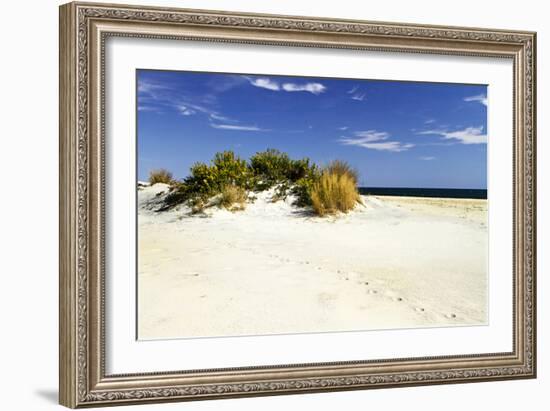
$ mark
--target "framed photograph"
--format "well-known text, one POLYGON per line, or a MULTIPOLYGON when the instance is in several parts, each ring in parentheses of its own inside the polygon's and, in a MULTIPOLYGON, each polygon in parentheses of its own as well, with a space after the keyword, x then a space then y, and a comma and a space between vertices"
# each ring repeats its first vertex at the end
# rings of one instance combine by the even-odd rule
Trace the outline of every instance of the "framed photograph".
POLYGON ((220 398, 528 378, 536 376, 535 197, 535 135, 536 35, 526 32, 84 3, 70 3, 60 7, 60 404, 71 407, 220 398))

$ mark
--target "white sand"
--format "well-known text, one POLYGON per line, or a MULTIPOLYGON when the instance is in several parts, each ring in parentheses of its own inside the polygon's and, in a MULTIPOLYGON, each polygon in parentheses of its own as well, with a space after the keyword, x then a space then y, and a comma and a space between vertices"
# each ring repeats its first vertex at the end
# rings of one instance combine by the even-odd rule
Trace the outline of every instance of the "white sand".
POLYGON ((164 212, 153 212, 168 189, 164 184, 139 189, 138 334, 142 339, 314 332, 485 324, 487 320, 487 251, 486 200, 427 199, 400 197, 363 197, 364 204, 349 214, 327 218, 314 217, 291 205, 292 199, 271 203, 270 192, 259 193, 256 201, 244 211, 234 213, 216 208, 208 209, 207 216, 190 216, 186 207, 164 212))

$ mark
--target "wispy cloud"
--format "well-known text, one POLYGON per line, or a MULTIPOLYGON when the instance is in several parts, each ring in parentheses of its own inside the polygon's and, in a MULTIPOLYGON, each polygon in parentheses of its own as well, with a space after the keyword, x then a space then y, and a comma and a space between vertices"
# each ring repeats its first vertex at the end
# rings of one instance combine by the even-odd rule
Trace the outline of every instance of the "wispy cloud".
POLYGON ((138 105, 137 109, 138 111, 151 112, 160 112, 160 111, 157 107, 149 106, 151 105, 140 104, 142 105, 138 105))
POLYGON ((185 105, 180 105, 179 108, 180 113, 185 116, 188 116, 196 114, 196 111, 192 109, 185 105))
POLYGON ((347 94, 351 94, 351 99, 357 101, 363 101, 366 97, 366 93, 360 92, 359 93, 360 87, 358 86, 354 86, 349 90, 348 89, 347 94))
POLYGON ((241 75, 226 75, 222 76, 218 76, 214 77, 209 81, 207 85, 213 92, 218 93, 223 93, 241 85, 246 84, 247 79, 241 75))
POLYGON ((390 133, 373 130, 367 130, 365 131, 359 131, 355 132, 353 137, 342 137, 337 141, 341 143, 339 144, 356 146, 368 149, 382 151, 399 152, 408 150, 414 146, 414 144, 398 142, 399 141, 387 141, 390 137, 390 133))
POLYGON ((346 144, 356 145, 364 148, 376 150, 381 151, 400 152, 409 150, 410 148, 414 147, 414 144, 404 144, 400 142, 394 141, 387 141, 389 142, 367 143, 362 143, 356 144, 352 142, 346 144))
POLYGON ((285 82, 286 83, 281 83, 276 80, 266 77, 253 78, 253 77, 244 76, 249 82, 253 86, 266 89, 273 91, 300 92, 308 92, 315 95, 318 95, 326 91, 326 87, 322 84, 317 82, 295 83, 285 82))
POLYGON ((364 93, 358 94, 360 93, 352 95, 351 99, 357 101, 361 101, 365 100, 366 96, 366 94, 364 93))
POLYGON ((354 139, 357 141, 366 142, 373 142, 382 140, 386 140, 390 137, 389 133, 385 132, 381 132, 374 130, 368 130, 364 131, 358 131, 354 132, 354 136, 358 138, 354 139))
MULTIPOLYGON (((175 89, 169 86, 150 82, 146 80, 141 79, 138 83, 139 102, 138 111, 162 112, 168 110, 175 111, 183 116, 193 116, 199 114, 205 115, 210 121, 214 120, 226 123, 238 123, 239 121, 222 114, 214 108, 216 99, 210 95, 190 96, 180 90, 175 89), (197 105, 197 101, 201 103, 197 105)), ((239 81, 232 77, 233 85, 239 81)), ((230 80, 224 87, 229 87, 230 80)), ((217 84, 223 88, 222 83, 217 84)), ((235 76, 240 79, 242 76, 235 76)))
POLYGON ((346 126, 342 126, 342 127, 337 128, 342 131, 344 131, 348 129, 350 127, 346 126))
POLYGON ((216 113, 211 113, 210 115, 210 119, 213 120, 221 121, 226 122, 230 122, 234 123, 239 121, 216 113))
POLYGON ((183 102, 176 105, 176 106, 181 115, 188 116, 193 115, 198 113, 202 113, 211 116, 218 116, 219 114, 215 110, 208 107, 188 102, 184 100, 183 102))
POLYGON ((416 133, 422 135, 437 135, 441 136, 445 139, 457 140, 462 144, 487 144, 487 134, 483 132, 483 126, 478 127, 468 127, 464 129, 460 130, 450 131, 443 129, 426 130, 416 133))
POLYGON ((424 124, 432 124, 436 122, 436 120, 434 119, 428 119, 424 121, 424 124))
POLYGON ((209 116, 218 114, 216 110, 210 107, 213 105, 211 99, 207 98, 209 96, 196 96, 192 98, 185 93, 167 84, 161 84, 149 81, 150 80, 140 79, 137 86, 139 106, 138 111, 154 111, 159 112, 168 111, 175 111, 184 116, 191 116, 198 113, 202 113, 209 116), (205 102, 204 105, 195 103, 195 101, 205 102))
POLYGON ((477 95, 466 97, 463 100, 466 102, 478 102, 486 106, 488 105, 488 100, 486 95, 484 94, 480 94, 478 95, 477 95))
POLYGON ((152 94, 156 91, 162 90, 166 90, 168 87, 165 85, 141 79, 139 79, 137 87, 138 93, 143 93, 152 94))
POLYGON ((220 124, 210 123, 211 127, 218 129, 228 130, 239 131, 268 131, 270 130, 260 128, 256 126, 244 125, 224 124, 220 124))
POLYGON ((425 161, 430 161, 435 159, 435 157, 431 156, 422 156, 417 158, 420 160, 425 161))

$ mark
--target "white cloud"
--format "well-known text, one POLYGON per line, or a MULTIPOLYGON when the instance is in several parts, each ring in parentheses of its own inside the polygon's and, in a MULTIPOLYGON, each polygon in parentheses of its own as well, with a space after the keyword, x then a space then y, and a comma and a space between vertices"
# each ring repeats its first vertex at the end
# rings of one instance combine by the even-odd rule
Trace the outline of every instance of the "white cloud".
POLYGON ((147 80, 142 79, 138 79, 137 89, 139 93, 153 94, 155 91, 168 89, 165 85, 154 83, 147 80))
POLYGON ((256 87, 262 88, 274 91, 279 91, 280 87, 279 83, 268 78, 246 78, 249 80, 250 84, 256 87))
POLYGON ((209 88, 216 93, 223 93, 241 85, 247 82, 247 78, 245 76, 237 75, 227 75, 223 76, 217 76, 211 79, 207 84, 209 88))
POLYGON ((192 109, 185 105, 180 105, 178 108, 180 113, 185 116, 188 116, 196 114, 196 111, 192 109))
POLYGON ((419 160, 428 161, 430 161, 435 159, 435 157, 431 156, 423 156, 419 157, 419 160))
POLYGON ((342 126, 342 127, 337 128, 342 131, 344 131, 348 129, 350 127, 346 126, 342 126))
POLYGON ((215 110, 202 106, 184 101, 175 105, 176 109, 183 115, 186 116, 197 114, 197 112, 203 113, 209 115, 216 114, 215 110))
POLYGON ((222 121, 227 122, 238 122, 238 121, 221 115, 216 113, 211 113, 210 116, 211 119, 214 120, 222 121))
POLYGON ((155 107, 144 105, 139 105, 137 109, 139 111, 155 112, 159 112, 159 110, 155 107))
POLYGON ((318 95, 324 92, 326 88, 323 84, 319 83, 312 82, 300 84, 294 83, 283 83, 282 85, 277 81, 267 77, 254 78, 246 76, 243 77, 248 80, 250 84, 256 87, 267 89, 273 91, 279 91, 283 90, 289 92, 296 92, 303 91, 318 95))
POLYGON ((359 92, 360 87, 358 86, 353 86, 349 91, 348 89, 347 94, 352 94, 351 99, 357 101, 363 101, 366 97, 366 93, 363 93, 359 92))
POLYGON ((432 124, 436 122, 436 120, 434 119, 429 119, 425 121, 424 124, 432 124))
POLYGON ((487 134, 483 132, 483 126, 478 127, 468 127, 462 130, 451 131, 443 130, 427 130, 417 133, 423 135, 439 135, 443 137, 443 139, 451 139, 458 140, 462 144, 487 144, 487 134))
POLYGON ((218 124, 210 123, 211 127, 218 129, 230 130, 237 131, 267 131, 269 130, 258 128, 260 127, 254 126, 237 125, 223 124, 218 124))
POLYGON ((356 145, 364 148, 376 150, 381 151, 400 152, 409 150, 410 148, 414 147, 414 144, 404 144, 399 142, 393 141, 389 141, 387 142, 365 143, 356 143, 354 142, 346 144, 356 145))
POLYGON ((350 98, 353 100, 358 101, 362 101, 366 98, 366 94, 364 93, 360 94, 355 94, 350 98))
POLYGON ((364 131, 357 131, 353 133, 357 137, 356 141, 367 142, 373 142, 382 140, 386 140, 390 137, 389 133, 385 132, 379 132, 375 130, 368 130, 364 131))
POLYGON ((301 84, 289 83, 285 83, 281 86, 285 91, 290 92, 304 91, 309 92, 315 95, 318 95, 322 93, 326 90, 325 86, 319 83, 307 83, 301 84))
POLYGON ((390 136, 390 134, 386 132, 381 132, 374 130, 369 130, 365 131, 359 131, 354 133, 354 137, 342 137, 337 141, 344 145, 351 145, 374 150, 382 151, 399 152, 408 150, 414 146, 414 144, 407 143, 403 143, 396 141, 386 141, 390 136))
POLYGON ((483 94, 480 94, 478 95, 466 97, 463 100, 466 102, 478 102, 486 106, 488 105, 488 101, 487 96, 483 94))

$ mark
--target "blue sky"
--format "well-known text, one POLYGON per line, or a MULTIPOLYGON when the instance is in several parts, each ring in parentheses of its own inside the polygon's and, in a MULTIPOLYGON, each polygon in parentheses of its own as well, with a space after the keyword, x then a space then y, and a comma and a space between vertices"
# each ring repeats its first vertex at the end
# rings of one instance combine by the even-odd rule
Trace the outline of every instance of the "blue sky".
POLYGON ((307 157, 321 165, 335 159, 346 160, 359 171, 361 186, 376 187, 477 188, 487 188, 487 86, 475 85, 260 75, 141 70, 137 70, 137 103, 138 180, 146 180, 151 169, 167 168, 178 178, 187 177, 190 166, 196 161, 208 162, 217 151, 230 150, 247 159, 256 152, 274 148, 286 152, 293 158, 307 157))

